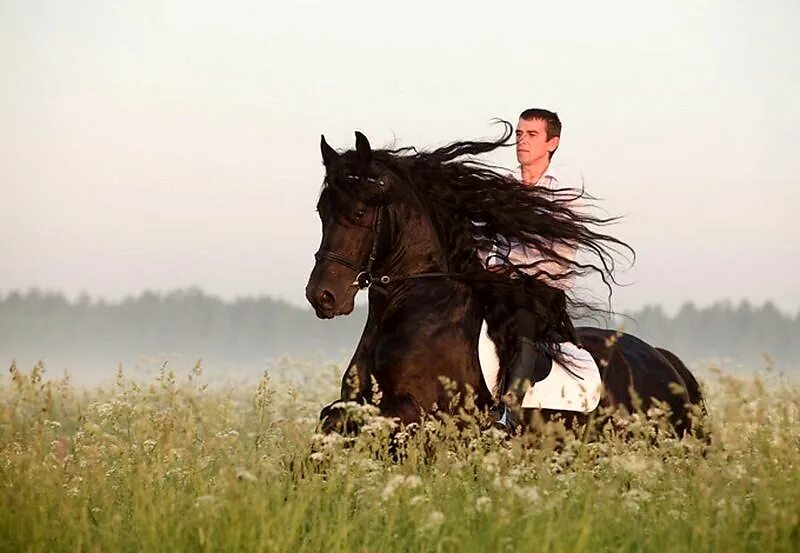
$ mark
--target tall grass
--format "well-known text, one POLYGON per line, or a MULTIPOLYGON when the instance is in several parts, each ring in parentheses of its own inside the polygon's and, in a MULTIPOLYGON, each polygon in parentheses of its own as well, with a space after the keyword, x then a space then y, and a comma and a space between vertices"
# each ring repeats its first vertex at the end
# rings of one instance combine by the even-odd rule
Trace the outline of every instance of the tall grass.
POLYGON ((769 375, 747 380, 718 376, 708 386, 714 439, 710 448, 694 439, 654 438, 654 426, 636 415, 626 420, 625 433, 639 437, 622 439, 619 423, 594 440, 545 434, 510 441, 472 429, 458 437, 452 421, 429 421, 422 432, 407 435, 403 461, 395 462, 386 451, 387 421, 371 417, 363 436, 353 442, 314 433, 319 407, 336 395, 336 382, 328 372, 292 376, 304 386, 272 382, 266 376, 255 386, 211 390, 204 385, 200 367, 179 379, 165 369, 150 383, 137 383, 119 374, 114 385, 91 391, 76 389, 66 380, 44 381, 40 366, 27 373, 12 366, 9 378, 0 385, 0 550, 5 551, 541 551, 553 552, 610 551, 800 551, 800 389, 769 375))

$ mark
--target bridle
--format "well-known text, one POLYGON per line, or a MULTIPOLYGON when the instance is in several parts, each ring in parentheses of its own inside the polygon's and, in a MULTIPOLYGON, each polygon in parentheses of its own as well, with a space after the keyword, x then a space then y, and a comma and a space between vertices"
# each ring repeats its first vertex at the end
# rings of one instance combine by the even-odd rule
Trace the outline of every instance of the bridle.
MULTIPOLYGON (((358 274, 351 286, 356 286, 360 289, 367 289, 373 282, 372 269, 376 258, 380 235, 384 206, 379 205, 376 207, 377 213, 372 224, 372 243, 368 258, 359 262, 355 262, 335 252, 321 249, 315 253, 315 260, 318 261, 322 259, 330 260, 353 270, 358 274)), ((380 277, 380 281, 385 284, 389 284, 389 277, 380 277)))
MULTIPOLYGON (((380 236, 384 207, 383 203, 376 206, 377 212, 372 223, 372 243, 366 260, 353 261, 335 252, 321 249, 315 253, 315 261, 326 259, 342 265, 355 271, 357 275, 351 286, 355 286, 362 290, 370 287, 374 280, 372 269, 376 259, 380 236)), ((351 175, 346 178, 376 185, 381 190, 385 182, 381 179, 351 175)), ((378 279, 384 284, 388 284, 391 280, 386 275, 378 279)), ((356 225, 364 227, 366 225, 356 225)))
MULTIPOLYGON (((372 243, 366 260, 354 261, 332 251, 321 249, 315 253, 315 261, 325 259, 339 264, 355 271, 357 275, 351 286, 355 286, 360 290, 368 288, 377 282, 384 286, 390 283, 419 278, 448 277, 464 276, 464 273, 432 272, 397 276, 383 275, 376 278, 371 272, 376 259, 382 225, 384 210, 386 206, 382 204, 375 205, 377 212, 372 223, 372 243)), ((375 184, 381 189, 384 185, 383 181, 379 179, 350 176, 349 179, 358 179, 375 184)), ((389 292, 382 287, 375 287, 387 294, 389 292)), ((356 225, 364 227, 367 225, 356 225)))

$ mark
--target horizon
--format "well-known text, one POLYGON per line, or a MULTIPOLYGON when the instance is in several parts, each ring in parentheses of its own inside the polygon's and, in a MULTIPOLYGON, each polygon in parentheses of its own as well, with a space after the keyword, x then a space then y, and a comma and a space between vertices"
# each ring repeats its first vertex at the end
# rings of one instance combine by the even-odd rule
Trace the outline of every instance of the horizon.
MULTIPOLYGON (((0 292, 0 302, 6 301, 10 296, 15 294, 23 298, 35 293, 45 296, 62 296, 71 306, 87 301, 93 305, 101 304, 117 306, 127 301, 136 300, 148 294, 152 294, 162 298, 175 294, 197 293, 201 296, 228 305, 243 301, 274 301, 313 314, 313 310, 307 302, 297 302, 266 292, 225 297, 207 291, 197 286, 191 286, 163 290, 143 289, 138 292, 131 292, 111 299, 101 295, 93 295, 84 290, 71 296, 63 291, 33 287, 24 290, 18 289, 0 292)), ((783 316, 791 318, 800 318, 800 306, 794 311, 788 310, 769 299, 759 303, 753 302, 746 298, 736 301, 728 299, 717 300, 701 304, 688 300, 681 303, 676 308, 670 308, 658 303, 649 303, 633 309, 615 309, 613 313, 620 315, 635 313, 650 309, 661 310, 668 318, 674 318, 683 310, 690 306, 699 311, 719 307, 728 307, 736 310, 746 305, 757 311, 772 306, 783 316)), ((367 306, 365 294, 358 294, 353 314, 364 311, 367 306)), ((345 315, 335 318, 340 320, 351 315, 345 315)))

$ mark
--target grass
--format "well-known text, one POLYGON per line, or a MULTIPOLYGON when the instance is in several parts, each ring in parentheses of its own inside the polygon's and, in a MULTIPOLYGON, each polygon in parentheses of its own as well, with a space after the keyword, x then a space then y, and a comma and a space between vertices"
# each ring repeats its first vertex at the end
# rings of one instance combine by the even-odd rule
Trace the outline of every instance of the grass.
POLYGON ((696 440, 653 439, 654 426, 637 415, 626 420, 627 430, 638 438, 624 440, 610 427, 601 439, 590 442, 570 437, 557 448, 550 434, 505 443, 499 436, 470 430, 458 437, 451 421, 427 422, 425 431, 407 437, 406 460, 396 464, 385 453, 385 438, 392 429, 384 420, 374 419, 355 443, 314 433, 319 407, 336 396, 336 378, 299 366, 291 381, 304 383, 302 388, 264 378, 258 384, 225 389, 205 387, 200 367, 180 379, 166 370, 146 385, 119 376, 113 385, 91 391, 73 388, 68 380, 44 381, 40 366, 25 374, 13 366, 0 391, 0 551, 36 551, 522 551, 573 552, 629 551, 800 552, 800 389, 773 375, 741 379, 718 375, 707 385, 715 439, 709 449, 696 440))

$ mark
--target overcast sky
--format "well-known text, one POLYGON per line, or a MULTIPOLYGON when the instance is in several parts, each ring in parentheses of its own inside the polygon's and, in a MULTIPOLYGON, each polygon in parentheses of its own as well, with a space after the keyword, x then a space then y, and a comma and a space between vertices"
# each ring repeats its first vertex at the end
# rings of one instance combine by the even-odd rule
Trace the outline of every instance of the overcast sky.
MULTIPOLYGON (((195 285, 224 298, 268 293, 303 305, 303 291, 321 232, 314 208, 322 176, 318 145, 320 132, 337 148, 352 147, 355 128, 367 133, 375 147, 390 144, 432 147, 457 139, 495 136, 494 116, 514 120, 524 107, 545 107, 558 111, 565 126, 557 159, 582 171, 588 191, 602 198, 607 211, 626 216, 613 232, 637 248, 637 267, 622 277, 633 284, 616 292, 616 308, 627 309, 658 302, 672 310, 688 299, 704 306, 721 299, 772 301, 792 314, 800 308, 800 159, 797 135, 800 124, 800 1, 731 0, 570 2, 428 2, 219 2, 183 1, 53 2, 3 0, 0 9, 0 293, 32 287, 117 299, 147 289, 164 290, 195 285)), ((513 168, 512 149, 495 159, 513 168)))

